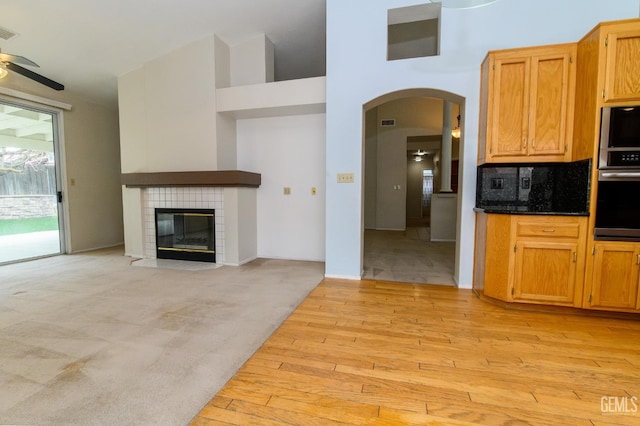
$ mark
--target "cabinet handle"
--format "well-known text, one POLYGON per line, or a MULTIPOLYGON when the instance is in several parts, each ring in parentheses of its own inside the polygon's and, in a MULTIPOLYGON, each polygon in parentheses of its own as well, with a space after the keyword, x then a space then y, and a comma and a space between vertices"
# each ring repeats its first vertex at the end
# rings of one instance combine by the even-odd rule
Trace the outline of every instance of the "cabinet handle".
POLYGON ((526 150, 527 148, 527 139, 525 138, 523 138, 523 150, 526 150))
POLYGON ((577 261, 577 252, 573 252, 573 263, 576 263, 577 261))
POLYGON ((555 229, 543 229, 543 232, 550 233, 556 232, 555 231, 555 229))
POLYGON ((534 150, 535 149, 535 139, 531 141, 531 146, 534 150))
POLYGON ((637 265, 640 265, 640 254, 638 254, 637 257, 637 265))

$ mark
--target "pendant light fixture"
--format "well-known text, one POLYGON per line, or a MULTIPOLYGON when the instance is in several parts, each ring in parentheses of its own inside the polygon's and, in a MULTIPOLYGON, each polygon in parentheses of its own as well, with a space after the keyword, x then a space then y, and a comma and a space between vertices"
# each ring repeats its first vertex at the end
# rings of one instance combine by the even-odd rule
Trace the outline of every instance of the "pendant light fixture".
POLYGON ((459 115, 457 116, 457 120, 458 122, 457 127, 452 130, 452 137, 457 138, 459 139, 461 135, 460 122, 461 116, 459 115))

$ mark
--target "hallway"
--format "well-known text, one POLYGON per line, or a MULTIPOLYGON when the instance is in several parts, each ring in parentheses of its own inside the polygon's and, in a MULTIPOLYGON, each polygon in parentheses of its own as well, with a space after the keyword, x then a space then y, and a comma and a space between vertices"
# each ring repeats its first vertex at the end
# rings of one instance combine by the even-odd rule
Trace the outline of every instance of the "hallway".
POLYGON ((447 285, 454 286, 455 242, 430 242, 430 228, 422 226, 423 227, 407 227, 405 231, 391 231, 365 230, 364 255, 364 272, 363 279, 447 285))

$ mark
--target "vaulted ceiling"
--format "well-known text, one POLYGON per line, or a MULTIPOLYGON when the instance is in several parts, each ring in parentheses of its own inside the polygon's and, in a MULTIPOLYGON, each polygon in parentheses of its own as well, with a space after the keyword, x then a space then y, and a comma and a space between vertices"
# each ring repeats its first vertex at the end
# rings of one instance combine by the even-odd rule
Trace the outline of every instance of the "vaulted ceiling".
POLYGON ((4 52, 23 56, 41 65, 32 70, 65 85, 67 90, 102 103, 115 104, 117 97, 117 77, 140 66, 144 63, 196 40, 215 34, 231 45, 258 34, 265 33, 275 45, 276 81, 325 75, 325 0, 69 0, 2 0, 0 7, 0 28, 17 34, 7 40, 0 38, 0 49, 4 52))

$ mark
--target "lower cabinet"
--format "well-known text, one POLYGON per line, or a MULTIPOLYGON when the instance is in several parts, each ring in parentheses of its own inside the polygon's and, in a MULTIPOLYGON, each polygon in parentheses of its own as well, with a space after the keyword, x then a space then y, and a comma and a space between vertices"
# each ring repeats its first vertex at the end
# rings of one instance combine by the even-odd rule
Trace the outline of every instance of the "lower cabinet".
POLYGON ((573 306, 575 300, 580 300, 580 295, 576 295, 577 281, 577 264, 578 244, 570 242, 553 242, 525 240, 516 241, 515 274, 512 287, 512 297, 514 301, 568 305, 573 306))
POLYGON ((477 219, 479 232, 483 233, 476 247, 475 281, 474 288, 481 289, 486 296, 512 302, 531 303, 581 307, 584 275, 587 217, 565 216, 505 215, 478 213, 477 219))
POLYGON ((640 243, 610 242, 596 241, 593 245, 589 262, 589 273, 587 277, 583 304, 585 308, 622 311, 637 311, 640 307, 640 243))

